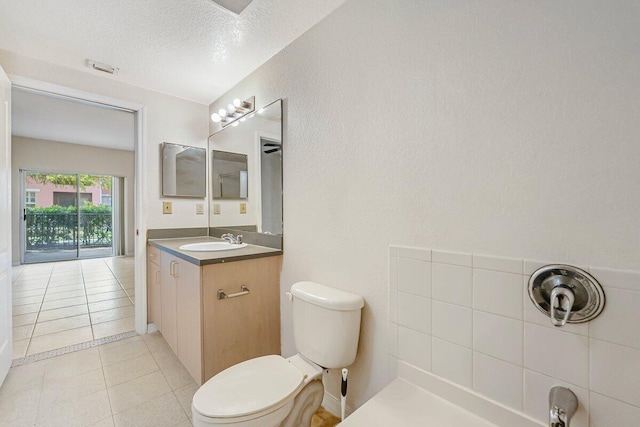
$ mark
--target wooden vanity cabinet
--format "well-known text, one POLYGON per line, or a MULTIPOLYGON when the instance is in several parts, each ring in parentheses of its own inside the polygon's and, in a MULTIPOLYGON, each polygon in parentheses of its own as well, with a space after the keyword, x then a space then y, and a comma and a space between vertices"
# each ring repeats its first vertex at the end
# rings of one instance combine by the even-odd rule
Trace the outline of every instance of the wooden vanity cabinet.
MULTIPOLYGON (((282 257, 276 256, 198 266, 164 251, 160 251, 160 299, 149 290, 150 306, 160 301, 160 324, 156 323, 166 341, 195 380, 200 385, 217 373, 239 362, 268 354, 280 354, 280 313, 279 286, 282 257), (242 285, 250 289, 248 294, 232 298, 218 299, 218 291, 223 290, 228 295, 240 292, 242 285)), ((151 320, 153 311, 157 306, 149 311, 151 320)), ((150 281, 154 272, 149 270, 150 281)))

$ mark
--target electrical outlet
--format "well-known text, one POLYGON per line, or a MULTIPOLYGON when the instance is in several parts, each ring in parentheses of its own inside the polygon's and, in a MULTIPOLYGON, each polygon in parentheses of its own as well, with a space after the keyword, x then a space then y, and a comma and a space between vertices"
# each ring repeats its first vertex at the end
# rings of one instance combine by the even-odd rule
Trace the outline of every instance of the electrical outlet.
POLYGON ((216 202, 213 206, 213 212, 215 215, 219 215, 221 212, 221 204, 217 203, 216 202))
POLYGON ((204 204, 202 203, 196 203, 196 214, 199 215, 203 215, 204 213, 204 204))
POLYGON ((172 202, 166 201, 164 202, 163 203, 163 214, 172 214, 172 202))
POLYGON ((247 210, 246 203, 240 203, 240 214, 246 214, 247 210))

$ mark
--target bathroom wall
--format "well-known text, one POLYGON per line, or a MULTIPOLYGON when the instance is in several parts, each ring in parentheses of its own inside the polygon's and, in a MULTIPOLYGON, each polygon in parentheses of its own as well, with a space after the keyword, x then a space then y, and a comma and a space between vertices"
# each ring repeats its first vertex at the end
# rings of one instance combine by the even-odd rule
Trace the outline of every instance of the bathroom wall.
MULTIPOLYGON (((232 99, 256 95, 257 105, 286 97, 284 156, 284 260, 281 285, 283 292, 298 280, 313 280, 363 295, 366 300, 358 359, 350 370, 349 404, 358 407, 387 383, 387 245, 404 244, 532 259, 563 260, 578 264, 640 270, 640 198, 638 194, 640 146, 637 142, 640 129, 640 12, 636 2, 526 0, 514 2, 350 0, 274 57, 210 107, 211 113, 232 99)), ((288 300, 282 298, 283 354, 295 353, 288 300)), ((339 396, 339 374, 333 371, 326 382, 330 394, 339 396)), ((619 325, 626 334, 633 334, 633 321, 619 325)))
POLYGON ((553 262, 424 249, 415 247, 391 246, 389 252, 389 349, 391 367, 400 360, 472 390, 545 423, 548 418, 548 394, 551 387, 557 385, 568 387, 578 396, 580 406, 570 425, 579 427, 635 426, 640 418, 640 336, 634 326, 640 324, 640 271, 619 270, 583 265, 602 285, 606 296, 606 307, 599 317, 588 323, 572 324, 557 329, 530 301, 527 290, 528 277, 540 267, 553 262))
POLYGON ((119 82, 117 78, 99 76, 88 71, 83 72, 55 65, 0 49, 0 64, 10 77, 15 76, 37 80, 121 100, 132 102, 145 106, 146 113, 144 127, 147 144, 146 150, 147 164, 145 188, 141 201, 147 205, 147 228, 174 228, 187 225, 191 227, 206 227, 208 223, 207 215, 195 215, 195 203, 203 200, 177 198, 165 199, 161 197, 160 154, 160 143, 171 142, 201 147, 206 147, 208 111, 207 106, 202 104, 119 82), (162 215, 162 200, 171 200, 173 204, 173 215, 162 215))
POLYGON ((134 226, 134 153, 130 151, 109 149, 14 136, 12 136, 12 184, 12 208, 13 212, 12 223, 12 263, 20 263, 20 246, 21 196, 20 169, 48 170, 92 173, 97 174, 108 174, 125 178, 125 253, 133 256, 134 226))

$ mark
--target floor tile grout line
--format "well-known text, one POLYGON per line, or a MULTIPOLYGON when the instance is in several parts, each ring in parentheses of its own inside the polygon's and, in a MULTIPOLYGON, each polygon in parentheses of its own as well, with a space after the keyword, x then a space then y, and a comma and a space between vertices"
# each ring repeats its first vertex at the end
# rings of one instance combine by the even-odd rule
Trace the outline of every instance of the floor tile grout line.
MULTIPOLYGON (((85 297, 85 302, 86 300, 88 314, 92 337, 95 339, 95 335, 94 331, 92 318, 86 290, 86 283, 84 275, 84 266, 82 262, 80 262, 80 269, 83 281, 83 286, 85 297)), ((105 380, 105 385, 106 383, 106 378, 105 380)))
POLYGON ((27 354, 28 354, 31 343, 33 336, 34 331, 35 333, 35 328, 38 322, 40 315, 48 289, 51 278, 53 274, 54 266, 52 266, 50 271, 48 280, 47 281, 47 285, 45 288, 45 292, 43 295, 41 303, 37 313, 36 318, 33 324, 33 328, 32 329, 29 337, 29 341, 25 350, 25 358, 27 354))
POLYGON ((111 403, 111 398, 109 392, 109 388, 107 385, 106 376, 104 370, 104 362, 102 358, 102 353, 98 347, 98 355, 100 359, 102 373, 105 386, 105 390, 107 394, 107 398, 109 402, 109 406, 111 418, 114 425, 115 425, 115 423, 112 404, 111 403))

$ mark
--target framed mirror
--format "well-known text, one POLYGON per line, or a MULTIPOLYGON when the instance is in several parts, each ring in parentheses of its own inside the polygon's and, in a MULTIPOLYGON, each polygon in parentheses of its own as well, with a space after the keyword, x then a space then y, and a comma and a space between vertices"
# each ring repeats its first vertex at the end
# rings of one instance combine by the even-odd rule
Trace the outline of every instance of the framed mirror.
POLYGON ((202 198, 206 197, 206 149, 164 142, 161 147, 162 153, 162 195, 173 197, 185 197, 202 198))
POLYGON ((243 154, 212 150, 212 195, 213 199, 247 199, 248 191, 248 158, 247 154, 243 154))
POLYGON ((281 235, 283 231, 282 210, 282 160, 283 152, 282 129, 282 101, 278 100, 260 109, 237 122, 220 130, 209 137, 209 149, 212 161, 211 174, 212 194, 210 210, 210 227, 217 227, 241 231, 253 231, 266 234, 281 235), (246 189, 242 188, 243 170, 245 171, 246 189), (235 163, 236 169, 231 169, 231 163, 235 163), (247 168, 243 169, 243 161, 247 168))

